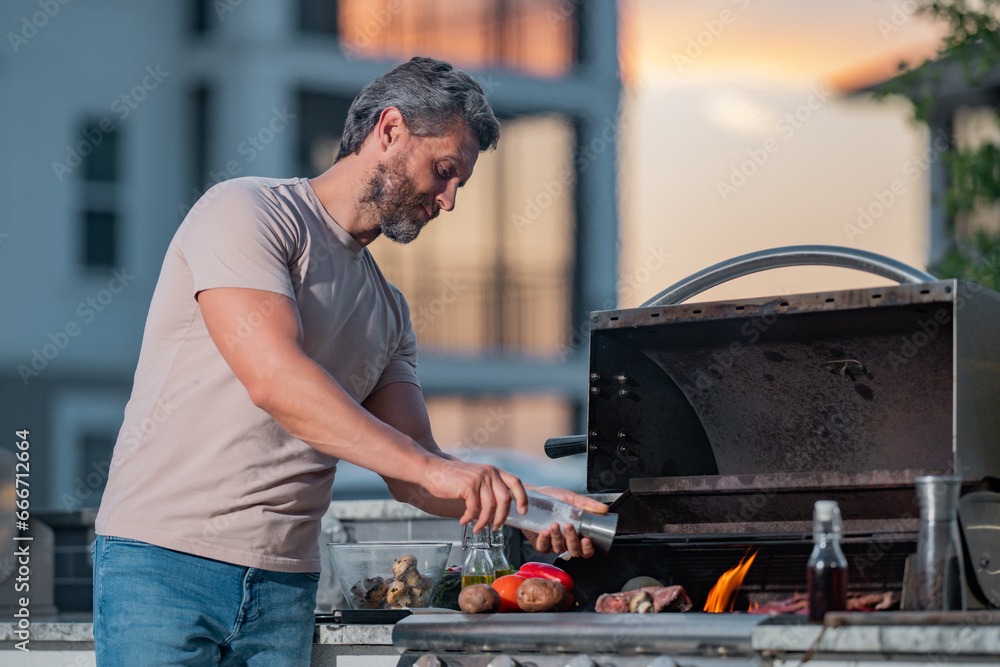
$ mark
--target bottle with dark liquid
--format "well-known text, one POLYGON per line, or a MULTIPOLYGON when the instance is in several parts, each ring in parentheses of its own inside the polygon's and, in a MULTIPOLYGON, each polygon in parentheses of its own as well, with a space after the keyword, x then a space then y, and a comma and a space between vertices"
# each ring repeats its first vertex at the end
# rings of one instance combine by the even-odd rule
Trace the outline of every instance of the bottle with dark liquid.
POLYGON ((840 545, 842 534, 842 522, 838 504, 834 501, 816 501, 814 509, 814 548, 808 562, 807 583, 809 606, 809 618, 811 622, 822 622, 826 613, 832 611, 845 611, 847 590, 847 562, 840 545))
POLYGON ((495 578, 494 564, 490 556, 491 538, 491 531, 489 525, 480 531, 474 531, 472 522, 466 526, 464 547, 469 551, 463 565, 461 583, 463 589, 474 584, 491 584, 495 578))

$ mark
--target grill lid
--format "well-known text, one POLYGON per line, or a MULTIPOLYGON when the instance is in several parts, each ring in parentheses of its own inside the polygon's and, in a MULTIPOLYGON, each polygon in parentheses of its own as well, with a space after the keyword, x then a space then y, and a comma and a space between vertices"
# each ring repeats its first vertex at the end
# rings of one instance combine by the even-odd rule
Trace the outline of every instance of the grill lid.
POLYGON ((911 484, 915 474, 959 474, 969 478, 1000 474, 1000 449, 995 446, 1000 427, 1000 412, 988 407, 991 395, 1000 390, 1000 343, 988 333, 1000 327, 1000 295, 974 284, 951 281, 783 297, 598 312, 593 314, 591 337, 591 390, 588 411, 588 487, 591 492, 633 490, 647 494, 703 488, 707 491, 755 490, 770 475, 788 475, 794 486, 830 487, 911 484), (855 475, 851 481, 829 473, 855 475))

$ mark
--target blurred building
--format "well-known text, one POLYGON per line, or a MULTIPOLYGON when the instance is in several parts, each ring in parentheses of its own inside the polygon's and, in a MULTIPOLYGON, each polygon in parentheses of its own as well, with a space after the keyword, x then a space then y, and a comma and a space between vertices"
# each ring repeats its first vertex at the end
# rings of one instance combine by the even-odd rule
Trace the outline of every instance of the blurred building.
MULTIPOLYGON (((545 438, 579 431, 585 419, 588 311, 613 305, 616 297, 616 147, 619 95, 616 6, 612 0, 235 0, 43 2, 17 0, 0 7, 7 49, 0 53, 0 78, 6 121, 2 125, 0 257, 6 332, 0 342, 0 401, 4 431, 30 429, 32 507, 59 511, 97 506, 135 369, 146 312, 165 249, 187 210, 212 183, 240 176, 315 176, 332 163, 348 106, 360 88, 395 63, 417 54, 442 57, 472 72, 483 85, 504 125, 500 150, 483 156, 454 213, 441 216, 408 248, 379 239, 371 248, 386 274, 408 296, 421 347, 420 374, 438 439, 445 448, 508 447, 539 451, 545 438)), ((147 427, 172 416, 167 404, 147 427)))

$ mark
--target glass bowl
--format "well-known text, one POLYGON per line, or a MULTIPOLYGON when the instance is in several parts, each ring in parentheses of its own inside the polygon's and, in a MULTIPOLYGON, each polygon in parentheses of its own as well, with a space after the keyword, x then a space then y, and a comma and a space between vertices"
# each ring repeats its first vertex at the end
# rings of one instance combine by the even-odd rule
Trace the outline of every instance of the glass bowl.
POLYGON ((333 572, 351 609, 398 609, 430 606, 452 549, 451 542, 361 542, 357 543, 328 543, 333 572))

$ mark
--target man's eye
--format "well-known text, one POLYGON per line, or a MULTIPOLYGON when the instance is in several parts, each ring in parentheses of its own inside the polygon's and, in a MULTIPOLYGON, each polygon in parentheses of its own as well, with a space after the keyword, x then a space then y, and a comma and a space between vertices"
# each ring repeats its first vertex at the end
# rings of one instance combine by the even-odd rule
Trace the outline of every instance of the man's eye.
POLYGON ((447 179, 451 177, 451 173, 449 169, 444 167, 442 167, 438 169, 441 176, 441 177, 447 179))

